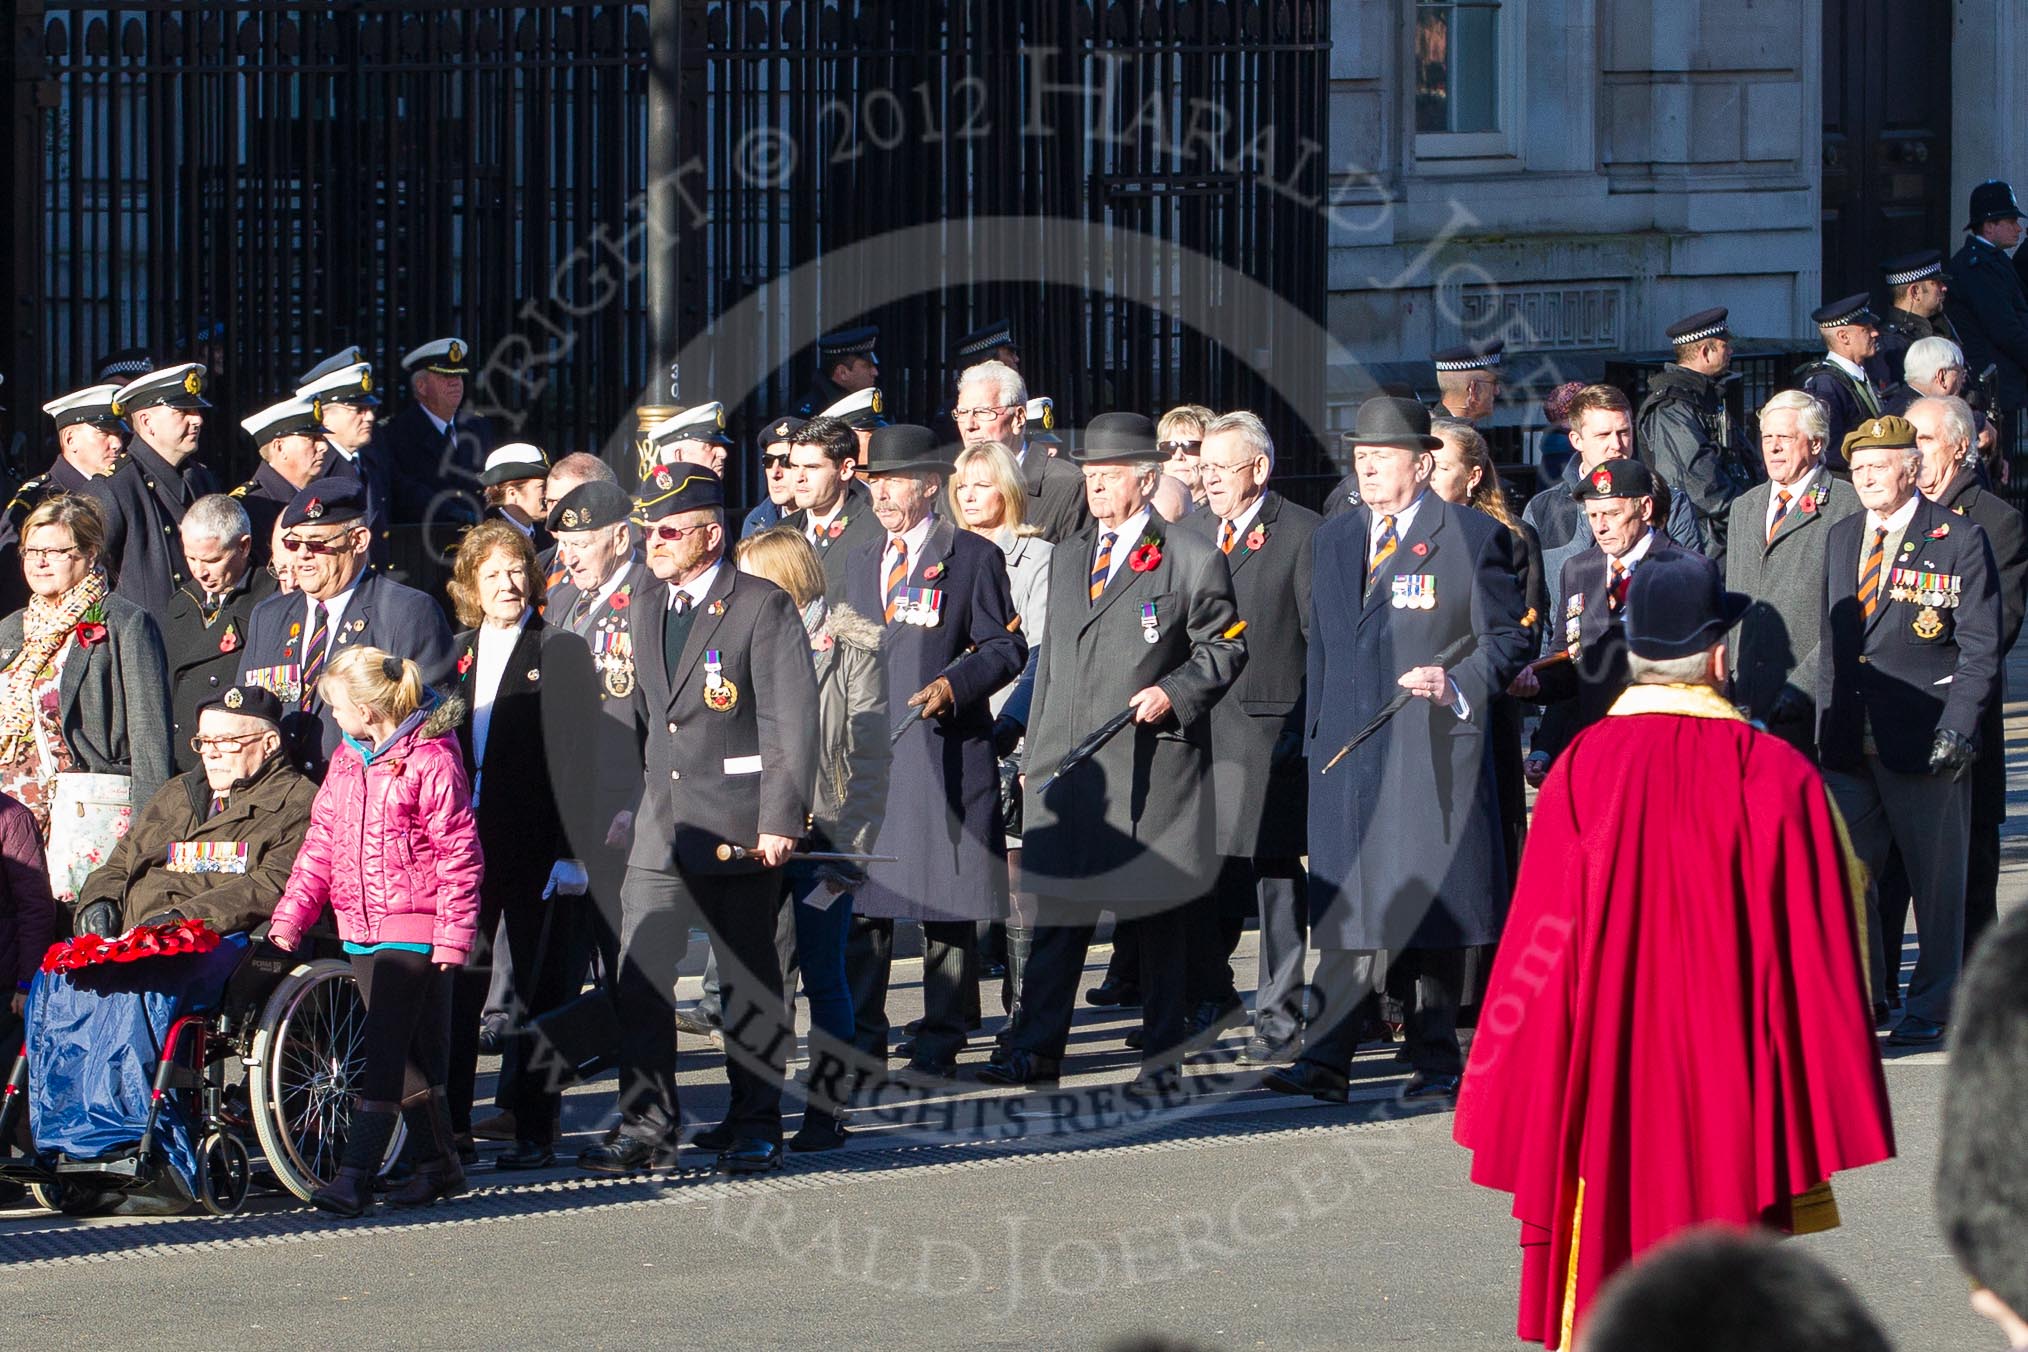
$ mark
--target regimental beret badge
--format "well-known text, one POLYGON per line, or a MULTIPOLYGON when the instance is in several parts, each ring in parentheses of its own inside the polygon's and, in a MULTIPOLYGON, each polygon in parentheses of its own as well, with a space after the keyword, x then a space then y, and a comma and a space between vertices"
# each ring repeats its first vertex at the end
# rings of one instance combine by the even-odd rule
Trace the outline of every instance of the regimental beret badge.
POLYGON ((785 422, 778 425, 775 430, 775 434, 778 439, 786 438, 790 432, 789 424, 785 422))
POLYGON ((1612 485, 1612 476, 1609 469, 1602 468, 1593 475, 1593 484, 1595 489, 1601 492, 1608 491, 1612 485))
POLYGON ((1880 420, 1874 419, 1870 426, 1868 435, 1875 437, 1879 437, 1883 435, 1884 431, 1883 425, 1880 420))
POLYGON ((235 710, 243 706, 244 700, 243 692, 237 687, 227 689, 222 702, 226 708, 235 710))
POLYGON ((567 509, 561 514, 560 525, 565 529, 576 529, 578 522, 578 509, 567 509))
POLYGON ((304 513, 305 519, 314 521, 321 519, 325 511, 324 505, 319 498, 312 498, 305 506, 304 513))
POLYGON ((363 393, 371 393, 373 388, 373 381, 370 371, 363 371, 360 376, 360 386, 363 393))
POLYGON ((657 488, 666 491, 673 487, 673 481, 666 467, 658 467, 654 474, 654 481, 657 488))
POLYGON ((454 340, 449 346, 447 355, 450 362, 455 363, 461 362, 465 355, 463 345, 454 340))
POLYGON ((192 395, 197 395, 201 393, 203 385, 203 379, 197 371, 193 370, 186 373, 183 383, 185 390, 192 395))

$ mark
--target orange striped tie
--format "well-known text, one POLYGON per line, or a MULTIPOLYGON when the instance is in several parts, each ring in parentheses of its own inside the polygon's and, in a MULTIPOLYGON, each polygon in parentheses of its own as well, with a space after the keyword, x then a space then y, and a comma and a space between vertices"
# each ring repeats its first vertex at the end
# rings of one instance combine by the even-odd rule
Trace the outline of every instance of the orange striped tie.
POLYGON ((1369 565, 1365 585, 1370 589, 1377 574, 1383 564, 1396 550, 1398 542, 1395 525, 1395 518, 1391 515, 1382 515, 1381 520, 1381 531, 1377 548, 1369 565))
POLYGON ((905 540, 896 537, 892 545, 894 557, 886 575, 885 584, 885 621, 891 623, 895 620, 901 590, 908 577, 908 552, 905 540))
POLYGON ((1111 568, 1111 553, 1116 537, 1116 532, 1105 532, 1100 536, 1098 553, 1089 580, 1089 603, 1094 604, 1100 598, 1109 580, 1111 568))
POLYGON ((1878 608, 1884 557, 1884 544, 1889 532, 1885 526, 1876 528, 1871 545, 1861 566, 1858 593, 1863 618, 1870 621, 1878 608))
POLYGON ((1222 523, 1220 542, 1220 550, 1229 556, 1234 546, 1236 533, 1232 522, 1228 520, 1222 523))
POLYGON ((1776 510, 1768 528, 1767 538, 1770 543, 1787 516, 1792 496, 1788 490, 1784 489, 1778 492, 1776 510))

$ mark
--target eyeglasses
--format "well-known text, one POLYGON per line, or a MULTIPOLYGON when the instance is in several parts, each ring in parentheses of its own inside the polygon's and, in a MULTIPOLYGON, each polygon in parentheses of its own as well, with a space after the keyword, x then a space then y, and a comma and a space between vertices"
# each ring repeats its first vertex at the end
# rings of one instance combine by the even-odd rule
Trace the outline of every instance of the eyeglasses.
POLYGON ((958 408, 953 411, 954 419, 962 421, 982 421, 993 417, 1014 407, 1013 405, 996 405, 967 408, 958 408))
POLYGON ((347 531, 332 537, 316 539, 284 534, 280 543, 285 550, 306 552, 315 555, 333 555, 351 552, 349 542, 351 532, 347 531))
POLYGON ((707 529, 717 523, 706 522, 695 525, 684 527, 665 525, 654 525, 647 528, 647 534, 664 542, 676 542, 693 533, 707 529))
POLYGON ((33 563, 54 561, 65 557, 81 555, 82 550, 75 546, 56 548, 21 548, 20 553, 25 562, 33 563))
POLYGON ((265 733, 253 733, 234 736, 207 737, 193 736, 188 744, 193 753, 203 755, 215 753, 224 754, 238 751, 247 745, 269 735, 265 733))
POLYGON ((779 469, 784 470, 789 467, 789 456, 785 453, 780 454, 763 454, 762 459, 763 468, 770 471, 779 469))
POLYGON ((1173 440, 1160 442, 1157 447, 1165 455, 1183 454, 1194 456, 1201 454, 1202 440, 1173 440))

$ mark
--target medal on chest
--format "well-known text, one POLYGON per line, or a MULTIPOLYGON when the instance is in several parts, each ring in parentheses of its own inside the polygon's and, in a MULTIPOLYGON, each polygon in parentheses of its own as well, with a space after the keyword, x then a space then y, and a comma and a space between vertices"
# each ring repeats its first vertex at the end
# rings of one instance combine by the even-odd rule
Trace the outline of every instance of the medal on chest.
POLYGON ((1398 574, 1391 581, 1391 605, 1397 609, 1432 610, 1436 607, 1436 601, 1433 576, 1418 574, 1398 574))
POLYGON ((941 590, 933 588, 907 588, 902 591, 896 617, 903 622, 921 627, 936 627, 940 624, 942 601, 941 590))
POLYGON ((705 654, 705 675, 703 698, 707 707, 718 712, 729 712, 736 706, 739 692, 735 684, 724 676, 720 650, 710 649, 705 654))
POLYGON ((1151 645, 1156 643, 1160 640, 1159 618, 1156 604, 1152 601, 1142 604, 1140 618, 1142 627, 1144 642, 1151 645))

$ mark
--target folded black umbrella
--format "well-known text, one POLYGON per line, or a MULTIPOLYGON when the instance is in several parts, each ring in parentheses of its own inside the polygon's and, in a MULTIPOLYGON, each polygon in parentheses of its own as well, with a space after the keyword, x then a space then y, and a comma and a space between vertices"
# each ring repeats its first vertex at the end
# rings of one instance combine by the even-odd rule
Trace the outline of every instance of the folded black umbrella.
POLYGON ((1089 759, 1131 722, 1134 716, 1134 709, 1129 706, 1111 717, 1069 751, 1061 760, 1056 769, 1042 785, 1040 792, 1046 792, 1051 785, 1089 759))
MULTIPOLYGON (((1376 733, 1416 696, 1404 689, 1388 701, 1371 721, 1354 734, 1325 765, 1319 773, 1327 773, 1350 752, 1376 733)), ((1476 641, 1476 635, 1467 634, 1439 652, 1432 663, 1448 670, 1476 641)))

